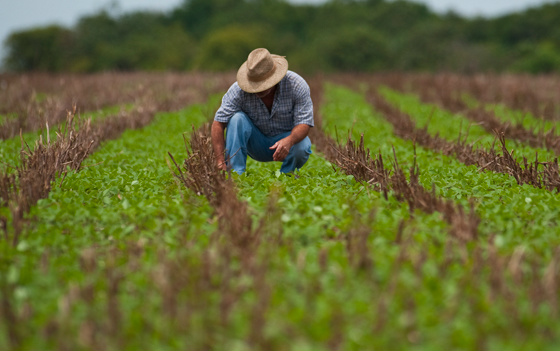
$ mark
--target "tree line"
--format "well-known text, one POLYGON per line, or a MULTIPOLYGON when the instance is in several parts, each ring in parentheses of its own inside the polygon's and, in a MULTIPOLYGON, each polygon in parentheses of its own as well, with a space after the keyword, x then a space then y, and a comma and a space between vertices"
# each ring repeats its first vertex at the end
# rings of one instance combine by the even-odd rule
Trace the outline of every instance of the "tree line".
POLYGON ((458 72, 516 72, 543 73, 560 72, 560 27, 556 21, 560 16, 560 3, 549 3, 523 11, 492 18, 467 18, 452 12, 437 14, 422 4, 401 0, 331 0, 319 5, 291 4, 284 0, 185 0, 180 6, 166 13, 138 12, 118 14, 108 9, 83 17, 71 28, 54 25, 11 33, 4 44, 7 52, 3 65, 7 71, 90 72, 113 70, 123 71, 144 70, 148 71, 175 70, 227 71, 237 69, 252 49, 266 46, 271 52, 287 56, 291 68, 308 73, 393 71, 458 72))

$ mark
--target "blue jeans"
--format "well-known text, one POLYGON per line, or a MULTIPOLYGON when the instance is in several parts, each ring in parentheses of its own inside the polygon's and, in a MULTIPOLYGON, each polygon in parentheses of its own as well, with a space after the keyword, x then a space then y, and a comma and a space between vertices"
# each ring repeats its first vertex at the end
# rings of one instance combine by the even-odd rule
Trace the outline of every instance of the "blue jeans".
MULTIPOLYGON (((246 168, 247 155, 256 160, 262 162, 268 162, 273 161, 273 155, 276 150, 270 150, 270 147, 280 140, 290 135, 290 131, 270 137, 265 136, 254 125, 248 116, 242 112, 237 112, 232 117, 228 123, 226 131, 226 160, 228 160, 228 168, 239 174, 245 172, 246 168)), ((284 173, 288 173, 300 168, 306 163, 311 153, 311 140, 307 137, 292 147, 283 162, 280 171, 284 173)))

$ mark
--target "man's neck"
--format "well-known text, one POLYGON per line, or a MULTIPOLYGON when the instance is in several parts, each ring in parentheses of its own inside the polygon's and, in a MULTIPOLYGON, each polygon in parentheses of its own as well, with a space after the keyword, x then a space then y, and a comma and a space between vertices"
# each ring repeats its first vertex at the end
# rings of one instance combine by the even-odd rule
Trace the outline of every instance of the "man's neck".
POLYGON ((270 93, 265 96, 260 98, 268 109, 269 111, 270 112, 271 112, 275 94, 277 88, 278 87, 274 86, 270 93))

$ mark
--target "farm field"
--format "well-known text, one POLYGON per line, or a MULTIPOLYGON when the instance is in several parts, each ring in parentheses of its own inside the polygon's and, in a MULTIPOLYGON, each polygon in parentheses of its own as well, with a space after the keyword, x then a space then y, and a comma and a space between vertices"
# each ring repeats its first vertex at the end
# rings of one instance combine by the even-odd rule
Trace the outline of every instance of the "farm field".
POLYGON ((560 340, 560 194, 559 154, 560 78, 553 76, 478 76, 391 74, 308 77, 315 109, 316 127, 312 129, 313 154, 298 174, 279 174, 279 164, 250 162, 244 175, 229 174, 216 170, 207 127, 234 75, 170 74, 139 74, 75 76, 0 75, 0 269, 0 350, 389 350, 556 350, 560 340))

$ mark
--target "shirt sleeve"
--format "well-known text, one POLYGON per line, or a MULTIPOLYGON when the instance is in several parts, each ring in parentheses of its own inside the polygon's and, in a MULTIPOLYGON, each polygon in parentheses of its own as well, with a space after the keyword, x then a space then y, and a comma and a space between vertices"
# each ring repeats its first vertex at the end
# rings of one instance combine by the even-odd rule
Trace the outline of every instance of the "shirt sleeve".
POLYGON ((294 127, 300 124, 304 124, 308 125, 312 127, 314 126, 313 105, 310 94, 310 89, 307 83, 302 79, 298 83, 294 91, 295 95, 294 114, 294 127))
POLYGON ((236 82, 230 87, 222 99, 222 102, 220 107, 217 111, 213 120, 224 123, 228 123, 232 116, 237 112, 241 111, 241 97, 242 91, 236 82))

